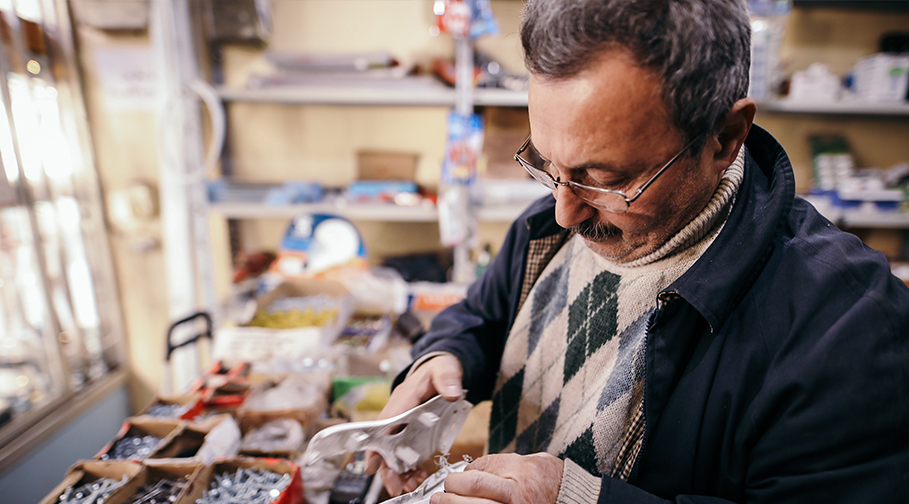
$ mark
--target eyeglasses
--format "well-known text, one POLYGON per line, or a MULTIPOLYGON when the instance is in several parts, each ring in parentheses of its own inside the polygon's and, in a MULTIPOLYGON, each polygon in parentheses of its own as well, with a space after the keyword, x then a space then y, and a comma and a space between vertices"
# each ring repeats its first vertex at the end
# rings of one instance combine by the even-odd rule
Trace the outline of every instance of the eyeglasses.
POLYGON ((628 211, 631 203, 638 199, 645 190, 664 172, 690 148, 694 145, 702 135, 698 135, 677 154, 671 159, 648 180, 636 190, 633 196, 629 198, 625 192, 587 185, 571 181, 560 182, 559 178, 554 178, 548 171, 538 168, 522 157, 522 154, 530 148, 531 153, 536 153, 536 157, 543 159, 532 146, 530 136, 515 154, 514 158, 532 177, 545 186, 554 191, 560 186, 567 186, 579 197, 590 204, 608 212, 622 214, 628 211))

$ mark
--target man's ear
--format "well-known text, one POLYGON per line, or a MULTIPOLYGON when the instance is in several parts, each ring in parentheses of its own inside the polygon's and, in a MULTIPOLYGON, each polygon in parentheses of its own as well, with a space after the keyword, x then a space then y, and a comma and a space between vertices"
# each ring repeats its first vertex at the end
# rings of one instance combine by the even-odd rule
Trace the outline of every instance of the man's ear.
POLYGON ((735 159, 750 130, 757 108, 755 101, 750 96, 736 101, 723 119, 722 126, 718 136, 719 148, 714 155, 714 161, 726 167, 730 165, 735 159))

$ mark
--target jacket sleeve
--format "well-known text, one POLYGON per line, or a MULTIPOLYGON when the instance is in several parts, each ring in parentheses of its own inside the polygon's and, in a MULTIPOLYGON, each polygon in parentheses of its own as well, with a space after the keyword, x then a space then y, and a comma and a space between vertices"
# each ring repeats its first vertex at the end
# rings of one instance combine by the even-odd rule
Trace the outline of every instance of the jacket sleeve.
MULTIPOLYGON (((464 371, 463 386, 468 391, 467 399, 475 404, 491 397, 511 317, 511 300, 517 296, 515 289, 520 289, 521 268, 526 251, 527 233, 524 217, 526 213, 512 224, 499 252, 481 277, 470 287, 464 300, 449 307, 435 317, 428 332, 416 342, 411 352, 413 358, 417 359, 430 352, 443 351, 453 354, 460 360, 464 371)), ((400 383, 408 373, 408 367, 395 379, 394 386, 400 383)))
POLYGON ((666 500, 623 481, 606 476, 604 476, 597 504, 722 504, 735 504, 734 502, 720 498, 708 496, 682 495, 677 496, 672 500, 666 500))

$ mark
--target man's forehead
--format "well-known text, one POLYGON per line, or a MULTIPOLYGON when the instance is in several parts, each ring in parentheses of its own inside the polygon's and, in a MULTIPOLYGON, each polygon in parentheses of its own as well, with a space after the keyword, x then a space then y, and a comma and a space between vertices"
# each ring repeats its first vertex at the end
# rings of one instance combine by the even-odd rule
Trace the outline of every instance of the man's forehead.
POLYGON ((670 139, 674 134, 667 108, 663 101, 659 78, 652 72, 640 67, 629 57, 621 53, 605 55, 583 72, 568 78, 554 79, 532 74, 530 81, 529 115, 534 143, 543 155, 569 155, 578 159, 551 159, 566 166, 584 162, 591 152, 602 151, 606 146, 620 157, 623 150, 638 148, 641 138, 660 137, 670 139))

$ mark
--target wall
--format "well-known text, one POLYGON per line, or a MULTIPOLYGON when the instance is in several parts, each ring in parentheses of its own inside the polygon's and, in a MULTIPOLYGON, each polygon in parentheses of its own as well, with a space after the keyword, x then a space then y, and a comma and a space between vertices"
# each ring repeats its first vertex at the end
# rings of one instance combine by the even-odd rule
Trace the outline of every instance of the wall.
POLYGON ((62 429, 33 449, 12 469, 0 475, 0 494, 3 502, 24 504, 37 503, 62 481, 69 467, 80 460, 90 459, 110 441, 115 437, 125 419, 129 414, 129 398, 126 388, 119 387, 101 399, 86 412, 73 419, 62 429))
MULTIPOLYGON (((100 79, 96 56, 96 50, 108 48, 147 49, 150 45, 145 32, 133 33, 105 32, 78 25, 76 32, 88 116, 103 195, 106 199, 113 191, 126 188, 135 181, 144 181, 156 184, 158 177, 158 129, 155 110, 118 110, 109 108, 100 79)), ((164 336, 167 326, 167 304, 163 252, 159 245, 143 248, 138 247, 135 237, 109 225, 108 229, 125 324, 132 409, 137 410, 148 404, 162 382, 162 364, 165 349, 164 336)), ((143 231, 144 235, 160 243, 161 237, 160 219, 152 219, 143 231)))
MULTIPOLYGON (((355 177, 355 151, 366 147, 419 152, 418 183, 435 186, 444 149, 446 107, 378 107, 294 106, 235 104, 230 109, 231 130, 243 132, 232 137, 233 166, 239 179, 268 181, 312 177, 341 186, 355 177)), ((353 51, 388 50, 405 64, 428 65, 432 58, 452 56, 450 37, 433 37, 428 34, 433 21, 431 0, 272 0, 274 23, 272 49, 300 51, 353 51)), ((147 34, 104 33, 81 26, 78 30, 90 117, 104 192, 122 187, 135 178, 157 181, 157 131, 152 114, 105 110, 91 52, 98 47, 147 46, 147 34)), ((128 333, 135 410, 148 403, 161 384, 167 312, 161 248, 137 251, 127 237, 114 234, 112 240, 128 333)), ((794 10, 787 30, 783 56, 788 70, 805 68, 811 61, 825 61, 836 71, 846 71, 856 59, 875 50, 877 38, 885 30, 909 27, 909 14, 824 10, 794 10)), ((811 177, 807 135, 818 132, 843 132, 851 139, 860 164, 884 166, 909 159, 908 119, 775 115, 759 113, 757 121, 778 137, 792 156, 800 191, 807 189, 811 177)), ((358 223, 374 257, 417 251, 440 250, 436 224, 358 223)), ((481 40, 478 47, 496 58, 507 70, 522 70, 517 32, 522 3, 514 0, 494 0, 492 4, 501 27, 501 35, 481 40)), ((231 45, 223 54, 228 85, 242 85, 250 74, 265 69, 260 49, 231 45)), ((287 226, 284 220, 242 222, 244 249, 274 248, 287 226)), ((221 271, 220 292, 226 292, 229 257, 223 219, 214 218, 215 269, 221 271)), ((490 242, 496 250, 507 224, 484 224, 481 229, 481 242, 490 242)), ((868 238, 883 249, 899 248, 899 233, 868 238)), ((150 235, 161 238, 159 221, 151 224, 150 235)))

